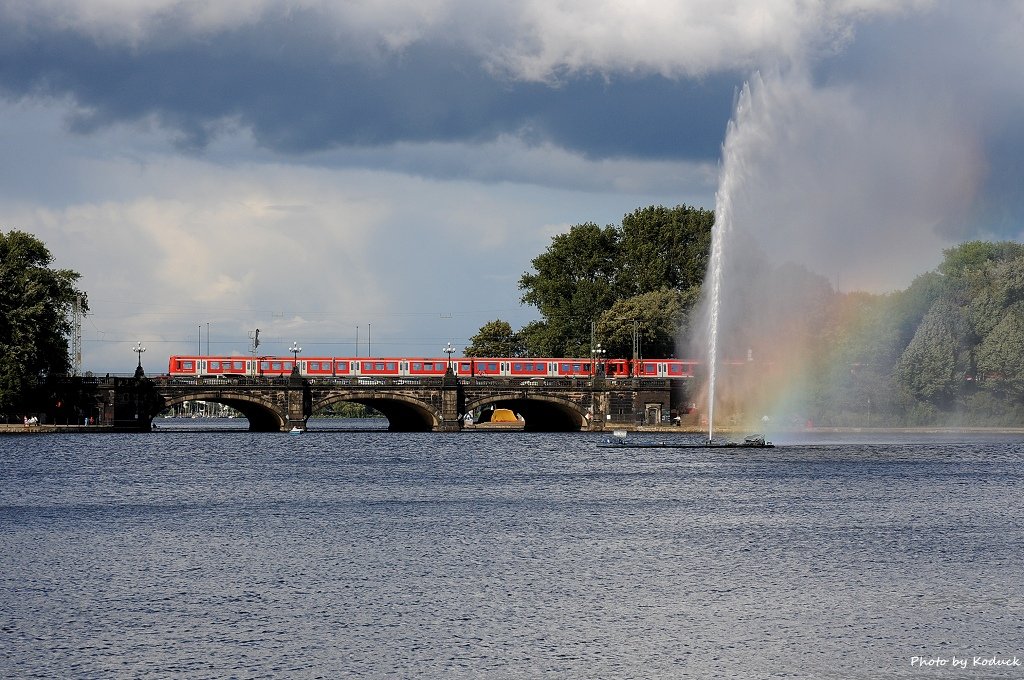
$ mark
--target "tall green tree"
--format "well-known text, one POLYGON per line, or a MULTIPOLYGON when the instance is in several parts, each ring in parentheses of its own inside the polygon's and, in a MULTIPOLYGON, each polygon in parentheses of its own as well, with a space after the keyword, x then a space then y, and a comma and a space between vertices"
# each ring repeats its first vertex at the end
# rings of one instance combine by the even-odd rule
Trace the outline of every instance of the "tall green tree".
POLYGON ((941 409, 951 408, 960 390, 963 378, 970 370, 966 360, 967 354, 965 343, 967 325, 959 308, 944 300, 936 303, 924 318, 896 366, 896 375, 901 384, 917 399, 941 409))
POLYGON ((84 295, 75 287, 80 275, 72 270, 51 268, 53 257, 44 244, 31 234, 16 230, 6 233, 0 232, 0 411, 10 413, 16 411, 37 385, 48 376, 68 372, 70 365, 68 345, 71 328, 70 310, 76 296, 83 295, 83 310, 87 309, 84 295))
POLYGON ((569 232, 555 236, 548 250, 532 260, 534 272, 523 274, 518 285, 524 292, 520 301, 536 306, 544 317, 545 353, 558 356, 583 356, 589 353, 591 323, 617 300, 617 281, 621 267, 619 233, 612 225, 602 228, 592 222, 573 226, 569 232))
POLYGON ((634 296, 617 302, 601 315, 596 326, 597 339, 610 357, 632 357, 634 334, 638 337, 640 355, 646 357, 668 357, 676 355, 676 345, 687 333, 690 314, 699 296, 699 286, 683 291, 666 288, 634 296))
MULTIPOLYGON (((713 215, 711 211, 685 206, 670 208, 649 205, 624 216, 621 227, 609 226, 602 228, 592 223, 574 225, 568 233, 555 236, 548 250, 531 261, 534 269, 521 277, 522 302, 536 306, 544 319, 522 328, 520 334, 530 355, 586 356, 590 351, 591 325, 616 305, 647 308, 648 294, 658 296, 669 290, 688 297, 700 288, 709 256, 713 215)), ((671 356, 679 329, 666 332, 662 325, 679 320, 676 306, 663 319, 646 319, 645 332, 651 334, 645 356, 671 356)), ((634 318, 638 312, 619 309, 611 318, 634 318)), ((631 348, 631 323, 628 330, 606 328, 609 333, 629 335, 631 348)))
POLYGON ((620 291, 623 298, 666 289, 686 290, 701 286, 707 268, 711 241, 711 230, 714 220, 713 211, 681 205, 673 208, 654 206, 638 209, 624 216, 622 223, 622 272, 620 278, 620 291))
POLYGON ((1019 399, 1024 396, 1024 303, 1018 303, 1011 308, 985 337, 977 348, 977 377, 982 379, 983 383, 992 385, 992 389, 1008 397, 1019 399))
POLYGON ((497 319, 483 325, 477 334, 470 339, 470 343, 464 350, 464 355, 468 357, 513 357, 522 356, 525 350, 522 339, 513 330, 509 322, 497 319))

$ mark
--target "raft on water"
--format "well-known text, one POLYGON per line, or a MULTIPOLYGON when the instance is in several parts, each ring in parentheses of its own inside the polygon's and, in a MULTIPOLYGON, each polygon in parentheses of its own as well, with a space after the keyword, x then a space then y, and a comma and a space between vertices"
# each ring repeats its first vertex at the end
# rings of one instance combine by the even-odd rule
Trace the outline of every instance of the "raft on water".
POLYGON ((717 442, 710 440, 706 442, 671 443, 663 441, 651 442, 643 442, 627 441, 625 431, 616 430, 613 437, 607 438, 604 443, 597 444, 601 448, 667 448, 690 449, 723 448, 775 448, 774 444, 766 439, 764 435, 756 434, 747 436, 742 442, 717 442))

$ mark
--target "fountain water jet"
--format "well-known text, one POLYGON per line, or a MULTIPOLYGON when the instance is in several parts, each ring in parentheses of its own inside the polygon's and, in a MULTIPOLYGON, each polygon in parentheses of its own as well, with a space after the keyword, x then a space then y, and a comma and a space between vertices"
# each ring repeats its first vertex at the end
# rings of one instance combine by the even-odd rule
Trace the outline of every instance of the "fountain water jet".
MULTIPOLYGON (((715 219, 712 231, 712 244, 706 285, 709 290, 707 341, 709 376, 708 391, 708 442, 714 438, 714 422, 715 395, 719 362, 719 337, 723 296, 722 286, 726 260, 726 245, 733 228, 733 199, 743 183, 744 152, 748 144, 752 102, 752 90, 749 83, 745 83, 738 98, 733 118, 729 121, 722 149, 722 161, 718 188, 715 195, 715 219)), ((754 78, 759 82, 759 75, 754 78)))

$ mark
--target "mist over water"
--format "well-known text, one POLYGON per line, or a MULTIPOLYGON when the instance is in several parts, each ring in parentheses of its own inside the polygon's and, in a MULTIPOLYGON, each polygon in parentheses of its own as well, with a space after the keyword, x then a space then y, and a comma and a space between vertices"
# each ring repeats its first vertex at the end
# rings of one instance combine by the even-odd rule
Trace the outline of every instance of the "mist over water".
POLYGON ((887 79, 819 83, 802 67, 755 73, 738 94, 735 111, 723 142, 711 256, 699 313, 706 322, 701 332, 688 340, 688 354, 705 359, 709 378, 698 403, 706 404, 709 438, 719 425, 763 429, 766 423, 804 424, 809 376, 820 377, 835 343, 821 336, 826 319, 837 314, 837 294, 858 291, 883 293, 901 289, 942 261, 943 250, 969 238, 991 238, 982 224, 969 224, 971 207, 983 199, 985 155, 969 114, 957 114, 938 92, 929 101, 929 90, 919 84, 902 93, 887 79))

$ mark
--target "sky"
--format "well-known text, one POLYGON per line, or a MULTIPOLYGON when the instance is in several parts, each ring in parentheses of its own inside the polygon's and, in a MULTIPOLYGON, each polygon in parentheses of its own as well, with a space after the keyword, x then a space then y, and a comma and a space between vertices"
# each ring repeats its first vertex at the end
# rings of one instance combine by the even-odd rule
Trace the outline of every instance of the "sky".
POLYGON ((260 353, 285 355, 294 341, 306 356, 439 356, 448 341, 460 351, 483 324, 499 318, 518 328, 539 315, 520 301, 519 279, 556 236, 578 223, 616 224, 639 206, 684 204, 714 209, 730 119, 742 139, 733 219, 765 244, 770 257, 793 258, 845 290, 895 291, 941 262, 942 250, 965 240, 1021 238, 1024 89, 1023 3, 1011 1, 767 0, 502 1, 428 0, 7 0, 0 4, 0 229, 32 232, 50 247, 56 267, 78 270, 91 310, 82 323, 84 371, 131 373, 140 341, 147 373, 162 372, 173 353, 247 354, 253 329, 260 328, 260 353))

